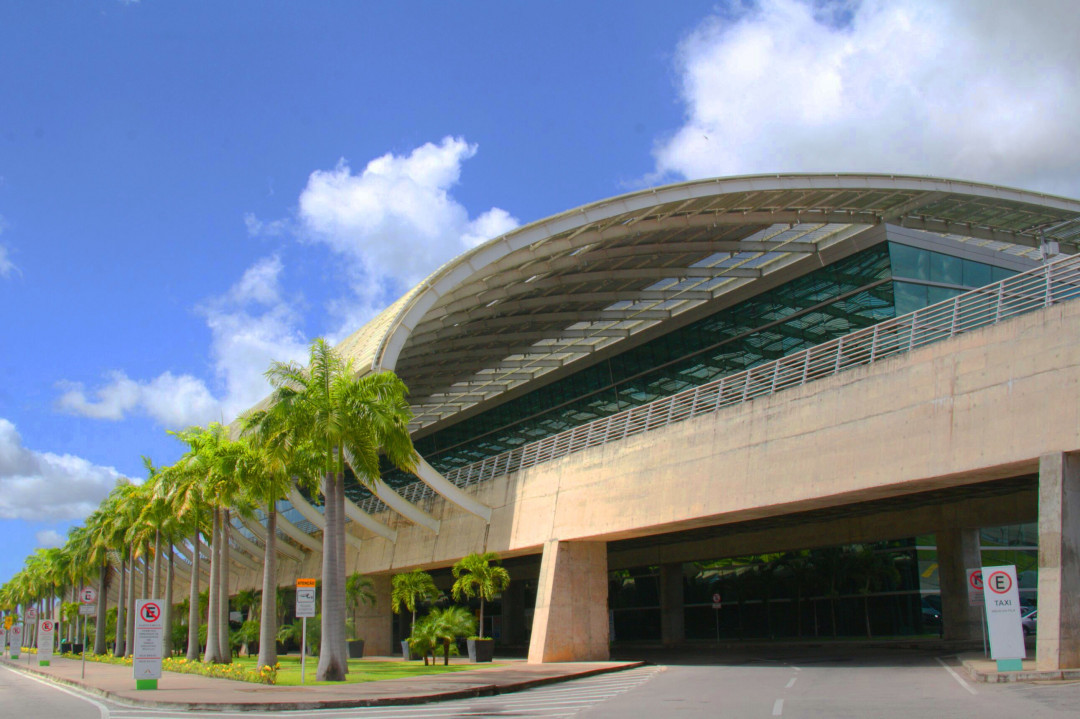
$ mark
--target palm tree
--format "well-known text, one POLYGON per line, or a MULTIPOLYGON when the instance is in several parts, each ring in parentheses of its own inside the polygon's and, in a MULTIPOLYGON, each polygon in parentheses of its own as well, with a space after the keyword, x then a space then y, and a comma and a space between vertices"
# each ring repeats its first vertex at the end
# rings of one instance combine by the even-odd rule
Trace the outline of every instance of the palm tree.
POLYGON ((510 582, 510 576, 505 568, 497 565, 498 557, 495 553, 488 552, 482 554, 472 553, 457 562, 451 570, 455 579, 451 592, 455 600, 459 600, 463 597, 471 598, 478 595, 480 601, 479 630, 479 638, 483 640, 484 601, 490 601, 507 588, 510 582))
MULTIPOLYGON (((430 623, 430 632, 434 637, 437 643, 441 643, 444 650, 444 665, 448 665, 450 653, 450 644, 459 637, 471 635, 476 632, 477 624, 476 620, 466 608, 459 606, 451 606, 444 609, 433 608, 429 614, 421 623, 430 623)), ((434 651, 432 651, 432 664, 435 663, 434 651)))
POLYGON ((191 577, 189 585, 188 616, 188 643, 186 655, 187 661, 197 661, 199 656, 199 636, 200 614, 199 610, 200 560, 200 536, 203 518, 201 513, 206 504, 202 479, 204 475, 198 456, 197 447, 199 446, 202 428, 194 427, 180 432, 170 432, 189 447, 189 451, 176 464, 169 468, 164 479, 164 486, 175 513, 189 533, 192 553, 191 577))
POLYGON ((295 446, 307 440, 323 454, 323 493, 326 523, 323 539, 321 646, 317 680, 342 681, 348 671, 345 632, 345 554, 344 473, 346 461, 360 482, 371 486, 380 476, 380 456, 384 455, 392 465, 406 471, 414 470, 417 457, 407 430, 411 414, 406 398, 407 388, 392 372, 380 372, 359 377, 350 360, 346 361, 321 337, 312 343, 308 368, 292 363, 274 363, 265 374, 275 389, 262 419, 270 432, 280 435, 282 444, 295 446))
POLYGON ((295 480, 310 490, 314 490, 322 461, 308 441, 295 445, 286 442, 287 434, 273 431, 272 422, 260 411, 242 418, 244 441, 240 442, 243 453, 235 464, 247 501, 262 508, 267 524, 263 567, 258 667, 271 666, 277 663, 276 646, 277 624, 276 541, 277 502, 287 496, 295 480))
POLYGON ((403 607, 410 612, 412 616, 410 627, 410 634, 416 625, 416 611, 419 603, 432 601, 441 595, 430 574, 420 570, 413 571, 392 576, 391 606, 393 613, 400 613, 403 607))

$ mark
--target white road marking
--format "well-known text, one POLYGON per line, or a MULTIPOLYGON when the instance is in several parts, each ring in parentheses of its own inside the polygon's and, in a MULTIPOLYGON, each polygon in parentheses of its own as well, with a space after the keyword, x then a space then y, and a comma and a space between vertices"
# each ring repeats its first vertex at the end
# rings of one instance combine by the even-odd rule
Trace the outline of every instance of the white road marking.
POLYGON ((98 708, 100 713, 101 719, 110 719, 110 711, 106 706, 94 700, 83 694, 32 675, 21 672, 4 665, 0 665, 1 666, 14 674, 36 682, 45 686, 62 692, 86 702, 98 708))
POLYGON ((774 703, 772 711, 772 716, 781 716, 783 708, 784 700, 782 699, 777 699, 774 703))
POLYGON ((791 689, 795 684, 797 680, 797 677, 792 677, 786 685, 785 688, 787 689, 791 689))
POLYGON ((940 657, 935 657, 936 661, 967 691, 972 695, 976 695, 977 691, 973 688, 955 671, 943 661, 940 657))

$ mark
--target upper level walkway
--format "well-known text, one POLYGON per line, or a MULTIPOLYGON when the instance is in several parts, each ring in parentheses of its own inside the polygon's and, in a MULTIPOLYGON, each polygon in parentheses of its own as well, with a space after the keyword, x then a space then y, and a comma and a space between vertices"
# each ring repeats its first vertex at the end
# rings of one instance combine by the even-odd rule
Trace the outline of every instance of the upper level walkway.
MULTIPOLYGON (((847 371, 855 367, 871 365, 897 355, 1080 296, 1080 255, 1064 257, 1040 267, 782 358, 570 429, 447 472, 445 477, 461 489, 593 447, 600 446, 847 371)), ((408 501, 416 504, 435 495, 433 488, 419 480, 398 491, 408 501)), ((388 508, 374 495, 358 505, 366 512, 377 513, 388 508)))

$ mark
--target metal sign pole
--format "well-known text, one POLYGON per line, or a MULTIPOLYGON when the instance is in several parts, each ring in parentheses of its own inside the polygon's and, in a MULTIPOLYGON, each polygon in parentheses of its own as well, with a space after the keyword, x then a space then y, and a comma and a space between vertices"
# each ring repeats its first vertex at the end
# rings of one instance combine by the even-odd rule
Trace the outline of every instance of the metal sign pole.
POLYGON ((301 656, 301 684, 305 684, 306 654, 306 617, 302 617, 302 633, 301 656))
POLYGON ((719 609, 715 609, 716 625, 716 629, 717 643, 720 644, 720 634, 719 613, 719 609))
POLYGON ((87 622, 84 617, 83 625, 84 633, 83 631, 84 640, 82 648, 81 667, 81 678, 85 678, 86 649, 88 633, 87 622))
POLYGON ((981 619, 981 623, 984 657, 988 656, 987 639, 987 620, 985 606, 980 607, 981 619))

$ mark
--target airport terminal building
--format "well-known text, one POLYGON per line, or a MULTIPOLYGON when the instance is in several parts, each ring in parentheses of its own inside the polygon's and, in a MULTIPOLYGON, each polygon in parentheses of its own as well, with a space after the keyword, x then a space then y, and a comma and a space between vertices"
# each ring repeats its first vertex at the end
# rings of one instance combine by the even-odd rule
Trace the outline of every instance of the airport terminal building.
MULTIPOLYGON (((887 175, 771 175, 695 181, 636 192, 567 211, 491 240, 444 265, 339 346, 361 371, 394 370, 411 389, 414 443, 423 460, 417 477, 390 471, 375 490, 349 484, 347 567, 373 577, 379 601, 359 621, 371 652, 388 654, 402 630, 390 612, 390 576, 415 568, 441 573, 470 551, 497 552, 514 577, 485 629, 505 643, 528 647, 531 662, 607 658, 611 641, 690 642, 697 640, 937 634, 956 639, 979 638, 980 613, 968 604, 965 569, 987 563, 1017 564, 1023 601, 1039 608, 1037 655, 1041 668, 1080 667, 1080 306, 1079 201, 969 182, 887 175)), ((296 493, 282 505, 280 583, 318 574, 323 518, 315 502, 296 493)), ((257 585, 264 526, 235 520, 235 589, 257 585)))

